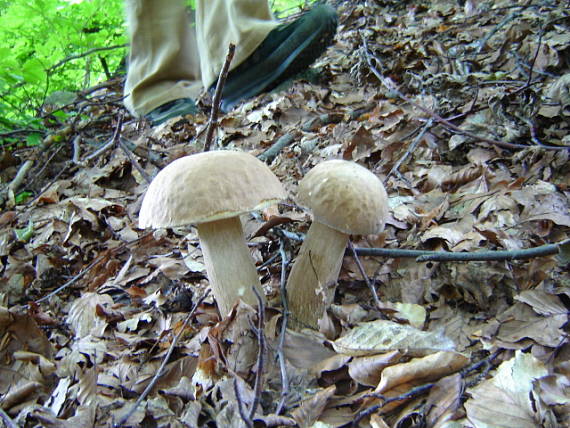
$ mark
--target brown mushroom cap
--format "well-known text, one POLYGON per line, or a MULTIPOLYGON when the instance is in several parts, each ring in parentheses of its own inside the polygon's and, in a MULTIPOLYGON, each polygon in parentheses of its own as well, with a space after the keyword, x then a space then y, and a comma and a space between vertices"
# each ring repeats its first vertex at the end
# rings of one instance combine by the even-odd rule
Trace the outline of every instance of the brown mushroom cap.
POLYGON ((331 160, 319 164, 309 171, 299 184, 297 201, 302 205, 310 209, 313 213, 315 220, 343 233, 350 234, 374 234, 382 231, 388 214, 388 198, 382 182, 369 170, 353 162, 341 160, 331 160))
POLYGON ((155 228, 180 226, 218 220, 235 216, 271 205, 286 197, 285 191, 277 178, 265 164, 253 156, 244 152, 230 151, 213 151, 188 156, 175 160, 158 173, 149 186, 143 200, 139 216, 139 224, 141 228, 151 227, 155 228))

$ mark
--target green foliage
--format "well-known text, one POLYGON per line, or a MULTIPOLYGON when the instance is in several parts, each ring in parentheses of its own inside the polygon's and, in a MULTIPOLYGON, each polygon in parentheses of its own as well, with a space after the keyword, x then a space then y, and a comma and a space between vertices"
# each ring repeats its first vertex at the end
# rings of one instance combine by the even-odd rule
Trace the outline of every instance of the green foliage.
MULTIPOLYGON (((0 97, 0 133, 20 128, 41 129, 43 124, 36 118, 44 103, 50 103, 49 95, 55 92, 74 92, 91 86, 107 78, 102 62, 106 62, 111 73, 116 72, 128 49, 120 46, 127 42, 124 19, 124 0, 0 0, 0 97)), ((288 14, 309 2, 305 0, 271 0, 272 7, 288 14)), ((196 1, 188 0, 188 5, 193 6, 196 1)), ((0 134, 0 147, 3 140, 0 134)))
POLYGON ((122 0, 94 0, 86 1, 68 0, 16 0, 0 3, 0 53, 0 132, 18 127, 33 127, 38 124, 31 121, 44 102, 46 96, 56 90, 76 91, 90 86, 105 78, 101 57, 106 61, 111 71, 115 70, 126 53, 126 48, 97 51, 85 56, 79 56, 93 49, 120 45, 126 42, 124 27, 122 0))

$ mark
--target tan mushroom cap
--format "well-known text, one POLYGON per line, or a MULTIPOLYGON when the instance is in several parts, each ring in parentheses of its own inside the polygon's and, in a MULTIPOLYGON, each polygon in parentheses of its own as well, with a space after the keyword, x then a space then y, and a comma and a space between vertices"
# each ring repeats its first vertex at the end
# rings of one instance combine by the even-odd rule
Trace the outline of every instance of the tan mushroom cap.
POLYGON ((297 201, 302 205, 312 210, 315 220, 341 232, 348 234, 374 234, 382 231, 388 214, 388 196, 380 179, 367 169, 353 162, 341 160, 332 160, 320 163, 308 172, 299 184, 297 201))
POLYGON ((144 228, 150 227, 154 228, 171 227, 208 222, 235 216, 271 205, 285 198, 286 194, 279 180, 265 164, 253 156, 244 152, 232 151, 213 151, 188 156, 175 160, 158 173, 149 186, 143 200, 139 216, 139 227, 144 228))

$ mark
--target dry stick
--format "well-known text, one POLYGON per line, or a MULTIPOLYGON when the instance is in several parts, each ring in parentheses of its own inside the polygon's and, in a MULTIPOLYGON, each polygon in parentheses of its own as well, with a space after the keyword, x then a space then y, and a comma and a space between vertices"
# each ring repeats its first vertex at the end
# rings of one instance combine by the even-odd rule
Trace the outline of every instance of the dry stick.
MULTIPOLYGON (((300 133, 294 132, 285 134, 278 138, 276 142, 271 145, 267 150, 257 156, 261 160, 267 163, 271 163, 276 156, 286 147, 293 143, 300 133)), ((301 125, 301 130, 305 132, 310 132, 315 127, 319 127, 334 123, 339 123, 341 120, 340 115, 332 113, 327 113, 312 118, 308 120, 301 125)), ((374 104, 369 104, 361 108, 353 110, 349 113, 349 118, 353 120, 374 108, 374 104)))
POLYGON ((233 384, 234 392, 236 399, 238 407, 238 411, 242 420, 247 427, 249 428, 253 428, 254 426, 253 421, 248 418, 248 415, 246 415, 245 410, 243 405, 243 401, 240 394, 237 381, 237 378, 234 378, 233 384))
POLYGON ((183 324, 178 333, 174 337, 172 342, 158 370, 151 381, 139 397, 130 410, 118 423, 114 424, 114 427, 122 427, 134 413, 142 401, 147 397, 150 392, 158 382, 163 373, 166 366, 169 361, 173 351, 177 344, 177 343, 197 308, 209 294, 209 290, 207 290, 194 305, 190 312, 185 319, 183 324))
POLYGON ((131 163, 135 168, 139 172, 146 182, 150 184, 152 180, 151 178, 141 166, 130 150, 120 137, 117 142, 119 147, 120 147, 131 163))
POLYGON ((284 241, 281 239, 279 251, 281 258, 281 270, 280 285, 282 308, 282 321, 277 351, 280 369, 282 387, 280 400, 275 412, 278 416, 283 410, 285 401, 289 393, 289 383, 286 366, 284 351, 284 345, 289 313, 286 285, 286 272, 288 261, 284 248, 284 241))
POLYGON ((235 44, 230 43, 225 61, 220 73, 217 83, 213 100, 212 107, 205 139, 204 152, 209 151, 211 147, 213 138, 213 134, 217 124, 217 118, 222 96, 222 92, 229 70, 231 62, 235 53, 235 44))
POLYGON ((271 163, 273 160, 281 151, 283 149, 292 143, 295 139, 295 135, 287 133, 281 136, 277 140, 274 144, 265 151, 257 156, 257 158, 264 162, 271 163))
MULTIPOLYGON (((102 260, 107 256, 107 254, 103 254, 94 260, 84 269, 64 284, 45 296, 35 301, 35 303, 40 303, 49 299, 53 296, 57 294, 61 291, 70 286, 74 284, 78 281, 88 272, 102 260)), ((129 242, 124 243, 113 249, 109 250, 110 255, 114 255, 122 251, 130 245, 137 243, 149 236, 154 232, 148 232, 136 239, 129 242)))
POLYGON ((5 424, 7 428, 18 428, 18 426, 2 408, 0 406, 0 415, 5 424))
POLYGON ((33 160, 26 160, 22 166, 19 169, 16 175, 13 180, 9 183, 8 187, 8 191, 14 192, 18 189, 25 179, 29 171, 33 165, 33 160))
POLYGON ((100 156, 102 154, 117 144, 120 139, 120 135, 122 127, 123 121, 123 116, 122 113, 119 117, 115 130, 112 137, 109 141, 89 155, 84 158, 83 162, 88 161, 100 156))
POLYGON ((258 339, 258 348, 259 346, 254 390, 254 400, 251 406, 249 414, 249 420, 253 420, 258 406, 259 406, 263 382, 263 373, 266 347, 264 331, 265 317, 265 305, 256 287, 252 287, 258 301, 258 321, 256 334, 258 339))
MULTIPOLYGON (((397 88, 395 84, 387 79, 376 69, 372 63, 372 58, 367 46, 365 38, 361 36, 364 45, 365 55, 369 67, 373 73, 388 90, 397 94, 400 98, 423 112, 427 114, 437 122, 458 133, 477 140, 501 147, 510 149, 525 148, 531 147, 527 145, 509 143, 507 142, 485 138, 460 128, 429 109, 413 101, 405 95, 397 88)), ((380 61, 375 57, 373 58, 377 61, 380 61)))
MULTIPOLYGON (((27 207, 31 206, 34 202, 38 200, 45 191, 51 187, 68 168, 70 164, 70 161, 67 161, 63 166, 50 181, 47 185, 43 186, 37 194, 33 199, 26 203, 26 207, 27 207)), ((70 173, 74 172, 75 168, 75 167, 71 169, 70 168, 70 173)))
POLYGON ((388 177, 397 172, 399 168, 408 156, 410 156, 412 152, 416 149, 420 142, 423 137, 433 124, 433 118, 430 118, 422 128, 420 132, 413 141, 408 148, 404 154, 396 163, 392 168, 386 177, 388 177))
MULTIPOLYGON (((357 265, 358 269, 366 284, 370 290, 374 300, 377 309, 381 310, 381 303, 378 297, 376 290, 373 285, 369 279, 359 258, 351 241, 349 239, 348 247, 357 265)), ((380 318, 387 319, 382 313, 380 318)))
POLYGON ((570 245, 570 238, 559 243, 543 245, 538 247, 520 250, 498 251, 489 251, 467 252, 458 253, 443 251, 415 250, 375 248, 354 248, 357 255, 364 256, 377 256, 391 258, 416 258, 417 262, 432 261, 489 261, 522 260, 558 254, 561 250, 562 246, 570 245))
MULTIPOLYGON (((29 181, 28 181, 26 186, 31 187, 35 182, 43 173, 49 165, 55 156, 62 150, 64 146, 62 145, 61 145, 54 150, 54 151, 43 164, 43 166, 36 172, 34 177, 29 181)), ((67 161, 62 169, 63 170, 64 170, 68 167, 69 163, 69 161, 67 161)))

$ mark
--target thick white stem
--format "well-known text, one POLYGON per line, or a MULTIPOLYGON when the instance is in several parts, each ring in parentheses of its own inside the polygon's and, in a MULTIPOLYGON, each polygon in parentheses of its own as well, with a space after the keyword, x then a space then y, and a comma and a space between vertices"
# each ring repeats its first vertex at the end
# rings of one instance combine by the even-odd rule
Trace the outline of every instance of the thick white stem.
POLYGON ((301 247, 288 279, 287 288, 288 301, 293 320, 300 326, 306 326, 318 329, 318 320, 322 318, 325 310, 331 303, 334 297, 334 293, 344 254, 348 241, 349 235, 337 231, 317 222, 313 222, 301 247))
POLYGON ((211 288, 219 310, 222 317, 227 316, 235 302, 239 299, 250 305, 257 305, 257 300, 252 289, 254 285, 263 297, 263 294, 253 259, 246 243, 239 217, 230 218, 197 225, 204 260, 211 288))

